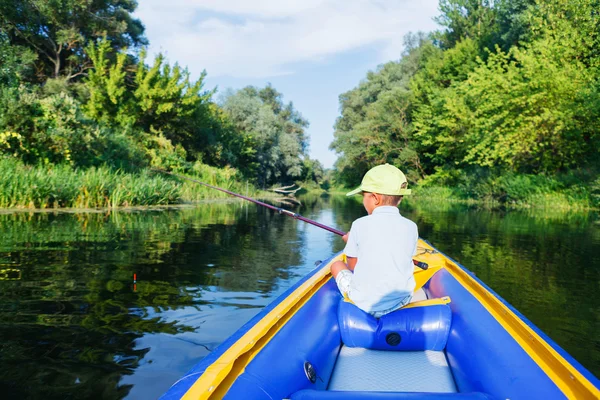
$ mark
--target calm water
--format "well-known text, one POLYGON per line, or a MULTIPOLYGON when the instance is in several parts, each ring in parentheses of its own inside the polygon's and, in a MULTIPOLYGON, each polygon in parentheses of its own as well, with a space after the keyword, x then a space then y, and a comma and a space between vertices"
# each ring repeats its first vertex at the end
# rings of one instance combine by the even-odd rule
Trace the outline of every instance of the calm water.
MULTIPOLYGON (((341 239, 330 233, 250 204, 234 203, 210 203, 193 208, 113 213, 0 214, 0 392, 3 398, 87 399, 156 398, 185 372, 266 305, 314 267, 314 263, 343 248, 341 239)), ((597 376, 600 372, 600 226, 597 214, 507 213, 472 210, 461 207, 436 207, 408 203, 402 205, 402 213, 417 222, 421 236, 464 265, 505 298, 597 376)), ((305 198, 297 213, 341 229, 348 229, 352 220, 365 214, 359 202, 342 198, 305 198)))

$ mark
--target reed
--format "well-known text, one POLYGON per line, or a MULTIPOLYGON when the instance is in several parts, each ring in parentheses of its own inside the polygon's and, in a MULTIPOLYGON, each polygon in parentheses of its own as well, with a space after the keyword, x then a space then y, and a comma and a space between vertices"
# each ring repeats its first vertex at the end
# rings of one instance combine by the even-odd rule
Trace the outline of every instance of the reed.
MULTIPOLYGON (((173 178, 144 170, 138 173, 127 173, 105 167, 82 169, 74 169, 67 165, 30 166, 10 158, 0 158, 0 208, 60 208, 64 207, 81 208, 110 208, 128 206, 140 206, 174 204, 212 198, 222 198, 228 195, 188 182, 181 182, 173 178)), ((190 175, 202 181, 234 191, 254 196, 260 193, 251 183, 240 182, 237 171, 229 168, 219 169, 197 163, 193 167, 190 175)))
MULTIPOLYGON (((252 183, 244 179, 237 170, 228 167, 218 168, 197 162, 193 165, 191 169, 186 175, 205 183, 247 196, 254 197, 261 197, 272 196, 272 193, 258 190, 252 183)), ((232 198, 230 195, 189 181, 183 181, 181 189, 182 199, 187 202, 217 198, 232 198)))
POLYGON ((128 174, 103 167, 83 170, 75 169, 65 165, 27 166, 13 160, 0 159, 0 174, 3 178, 0 182, 0 208, 54 208, 67 207, 84 208, 111 207, 174 203, 180 201, 181 197, 177 184, 162 177, 152 176, 146 172, 135 174, 128 174))
POLYGON ((503 208, 524 209, 529 208, 575 210, 588 210, 600 208, 600 202, 593 195, 585 184, 565 186, 561 186, 553 182, 547 185, 531 183, 525 184, 518 182, 513 184, 509 183, 499 184, 480 183, 474 187, 418 186, 414 188, 414 196, 410 199, 419 202, 425 201, 429 203, 463 203, 472 205, 476 204, 485 208, 503 208))

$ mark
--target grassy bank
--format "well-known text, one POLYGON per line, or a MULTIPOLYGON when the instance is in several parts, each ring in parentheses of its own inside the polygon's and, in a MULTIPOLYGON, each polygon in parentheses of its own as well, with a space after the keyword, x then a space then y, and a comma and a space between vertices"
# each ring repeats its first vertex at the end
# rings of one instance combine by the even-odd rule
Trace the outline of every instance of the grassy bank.
MULTIPOLYGON (((147 170, 136 173, 127 173, 105 167, 84 169, 75 169, 67 165, 30 166, 12 158, 0 157, 0 208, 20 208, 35 209, 58 208, 106 208, 176 204, 219 198, 230 198, 227 194, 197 184, 147 170)), ((463 203, 488 208, 509 208, 522 209, 527 208, 577 210, 600 209, 600 179, 591 172, 548 177, 539 175, 520 175, 512 174, 494 177, 469 175, 451 179, 426 179, 412 186, 413 194, 410 201, 434 203, 463 203)), ((203 182, 245 195, 256 197, 274 196, 273 192, 262 192, 246 181, 235 169, 211 167, 197 162, 186 172, 189 176, 203 182)), ((304 191, 312 193, 344 194, 353 189, 336 186, 324 188, 313 183, 299 183, 304 191)))
POLYGON ((441 184, 437 182, 429 182, 425 180, 414 188, 415 200, 426 200, 432 202, 461 202, 481 205, 491 208, 513 208, 517 209, 530 208, 576 210, 600 209, 600 178, 589 172, 578 172, 551 177, 540 175, 513 174, 491 177, 474 177, 456 182, 441 184))
MULTIPOLYGON (((540 175, 514 174, 508 174, 500 176, 480 176, 474 175, 455 177, 449 179, 429 178, 411 187, 414 192, 409 201, 436 203, 461 203, 480 207, 491 208, 525 209, 530 208, 572 210, 585 210, 600 209, 600 178, 594 173, 588 171, 567 174, 551 177, 540 175)), ((347 193, 351 188, 332 187, 330 193, 347 193)))
MULTIPOLYGON (((191 182, 181 182, 175 178, 160 175, 151 171, 142 171, 138 173, 126 173, 106 168, 74 169, 67 165, 29 166, 11 158, 0 158, 0 208, 59 208, 63 207, 88 208, 177 204, 205 199, 231 197, 226 194, 191 182)), ((220 169, 196 163, 190 171, 195 179, 233 191, 254 196, 259 193, 254 186, 240 180, 237 171, 230 169, 220 169)))

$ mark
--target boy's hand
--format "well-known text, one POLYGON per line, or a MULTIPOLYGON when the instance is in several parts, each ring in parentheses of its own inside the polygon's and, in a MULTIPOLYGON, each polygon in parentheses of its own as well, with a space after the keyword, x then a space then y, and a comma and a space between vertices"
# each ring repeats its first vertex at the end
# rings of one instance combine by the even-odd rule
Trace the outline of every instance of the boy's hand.
POLYGON ((342 236, 342 240, 343 239, 345 243, 347 243, 349 235, 350 232, 346 233, 346 234, 342 236))

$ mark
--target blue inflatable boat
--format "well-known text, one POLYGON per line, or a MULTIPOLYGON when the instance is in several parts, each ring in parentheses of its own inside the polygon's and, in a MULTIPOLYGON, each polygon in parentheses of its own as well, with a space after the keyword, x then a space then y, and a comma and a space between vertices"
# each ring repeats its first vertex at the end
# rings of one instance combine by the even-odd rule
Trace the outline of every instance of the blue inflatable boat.
POLYGON ((339 254, 324 262, 236 332, 172 386, 162 399, 291 399, 295 400, 338 399, 474 400, 493 399, 600 399, 600 381, 524 317, 466 269, 436 250, 426 242, 420 240, 418 260, 429 264, 429 270, 415 269, 417 288, 410 304, 379 319, 370 316, 342 298, 329 271, 331 263, 344 257, 339 254))

